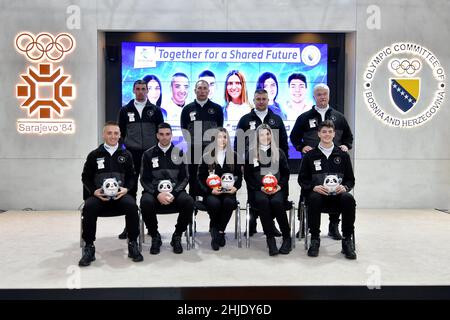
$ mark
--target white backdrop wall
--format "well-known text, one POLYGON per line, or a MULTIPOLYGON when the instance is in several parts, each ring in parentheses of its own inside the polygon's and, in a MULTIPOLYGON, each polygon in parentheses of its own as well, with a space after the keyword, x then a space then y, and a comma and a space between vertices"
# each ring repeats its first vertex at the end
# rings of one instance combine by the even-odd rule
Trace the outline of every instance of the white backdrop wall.
MULTIPOLYGON (((76 0, 72 1, 40 0, 19 0, 15 2, 0 0, 0 84, 2 88, 0 130, 3 139, 0 145, 0 209, 17 209, 30 208, 41 210, 74 209, 81 203, 81 185, 80 178, 83 162, 88 152, 98 144, 100 128, 104 118, 104 31, 212 31, 347 32, 346 57, 347 62, 345 109, 355 135, 353 155, 357 183, 355 194, 359 207, 370 208, 450 208, 449 193, 450 189, 449 106, 447 97, 436 116, 421 127, 410 129, 390 128, 374 118, 363 99, 364 71, 372 56, 379 50, 396 42, 415 42, 433 51, 447 72, 450 70, 450 22, 447 17, 450 13, 450 1, 438 0, 427 1, 417 0, 330 0, 326 1, 304 0, 184 0, 162 1, 76 0), (14 38, 21 30, 37 34, 44 31, 54 34, 68 32, 76 38, 76 49, 60 63, 66 72, 72 75, 71 81, 76 87, 77 96, 65 116, 74 120, 77 128, 75 135, 43 136, 20 135, 16 130, 16 119, 25 117, 25 112, 19 108, 19 101, 15 96, 16 85, 20 82, 19 76, 30 64, 14 49, 14 38)), ((422 92, 432 89, 430 81, 422 81, 422 92)), ((381 82, 374 83, 373 91, 386 90, 381 82)), ((388 79, 389 75, 380 69, 375 76, 388 79)))

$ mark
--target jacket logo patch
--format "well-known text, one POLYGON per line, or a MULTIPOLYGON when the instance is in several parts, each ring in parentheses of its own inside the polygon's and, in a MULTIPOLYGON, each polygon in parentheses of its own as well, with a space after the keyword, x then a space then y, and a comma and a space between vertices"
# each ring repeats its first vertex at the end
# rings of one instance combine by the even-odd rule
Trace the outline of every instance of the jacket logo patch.
POLYGON ((126 158, 123 156, 119 156, 118 158, 118 162, 122 164, 126 162, 126 158))
POLYGON ((190 115, 190 120, 193 121, 197 120, 196 119, 196 111, 192 111, 194 112, 190 112, 189 117, 190 115))
POLYGON ((134 113, 130 112, 126 113, 128 114, 129 122, 135 122, 135 117, 134 113))
POLYGON ((272 126, 275 125, 275 120, 273 119, 269 119, 268 122, 268 124, 272 126))
POLYGON ((151 159, 152 163, 152 167, 155 168, 159 167, 159 159, 160 158, 156 157, 151 159))
POLYGON ((337 120, 337 119, 335 115, 333 115, 329 118, 334 122, 337 120))
POLYGON ((153 110, 148 110, 147 113, 148 116, 151 117, 153 116, 154 112, 153 110))
POLYGON ((315 119, 309 119, 309 124, 310 128, 315 128, 317 125, 317 120, 315 119))
POLYGON ((215 110, 213 108, 209 108, 208 111, 208 113, 212 115, 213 114, 215 114, 215 110))
POLYGON ((104 169, 105 167, 104 163, 105 159, 106 158, 97 158, 97 165, 98 169, 104 169))
POLYGON ((321 161, 320 159, 318 160, 314 160, 314 164, 315 168, 316 171, 320 171, 322 170, 321 165, 321 161))
POLYGON ((342 161, 341 157, 335 157, 333 160, 334 163, 338 165, 342 162, 342 161))
POLYGON ((250 128, 250 130, 255 130, 256 128, 256 122, 255 121, 251 121, 249 122, 250 128))

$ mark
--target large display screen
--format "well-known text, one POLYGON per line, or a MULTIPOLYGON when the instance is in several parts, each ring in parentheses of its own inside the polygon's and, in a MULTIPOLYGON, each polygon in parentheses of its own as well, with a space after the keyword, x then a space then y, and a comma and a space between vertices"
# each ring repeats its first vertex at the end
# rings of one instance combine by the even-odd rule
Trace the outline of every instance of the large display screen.
MULTIPOLYGON (((174 143, 183 147, 183 140, 180 129, 180 116, 182 107, 195 99, 194 86, 199 79, 204 79, 210 83, 210 99, 223 107, 225 119, 225 126, 232 137, 240 117, 249 112, 253 106, 254 91, 258 88, 265 88, 269 94, 269 107, 282 118, 289 135, 298 116, 311 108, 314 103, 312 92, 314 85, 318 83, 327 83, 327 62, 328 44, 308 43, 184 43, 122 42, 122 105, 127 104, 133 97, 133 82, 139 79, 148 80, 149 100, 162 108, 165 120, 173 126, 174 143)), ((300 153, 295 150, 289 141, 290 148, 289 155, 291 159, 301 158, 300 153)))

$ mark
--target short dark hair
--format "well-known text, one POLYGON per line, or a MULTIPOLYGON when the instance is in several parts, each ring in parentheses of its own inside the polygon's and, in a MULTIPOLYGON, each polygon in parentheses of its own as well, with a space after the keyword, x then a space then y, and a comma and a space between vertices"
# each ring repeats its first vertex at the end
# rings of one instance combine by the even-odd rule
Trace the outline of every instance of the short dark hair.
POLYGON ((307 83, 306 76, 301 73, 294 73, 290 75, 288 79, 288 85, 290 85, 291 81, 295 79, 296 79, 300 80, 305 83, 305 87, 307 88, 307 83))
POLYGON ((199 75, 198 78, 205 77, 214 77, 215 79, 215 75, 212 71, 208 70, 206 70, 202 71, 199 75))
POLYGON ((166 122, 163 122, 159 124, 157 128, 158 130, 156 131, 159 131, 159 129, 170 129, 172 132, 172 128, 170 124, 166 122))
POLYGON ((146 81, 139 79, 141 80, 136 80, 133 85, 133 89, 135 89, 135 86, 138 84, 143 84, 147 87, 145 88, 148 88, 147 83, 146 81))
POLYGON ((318 130, 320 131, 323 127, 332 128, 334 130, 335 130, 335 126, 333 121, 330 120, 326 120, 322 122, 318 125, 318 130))
POLYGON ((119 127, 119 123, 115 121, 109 121, 105 122, 105 123, 103 127, 104 128, 108 126, 115 126, 119 127))
POLYGON ((268 94, 268 92, 264 89, 257 89, 256 91, 255 89, 254 95, 259 94, 268 94))

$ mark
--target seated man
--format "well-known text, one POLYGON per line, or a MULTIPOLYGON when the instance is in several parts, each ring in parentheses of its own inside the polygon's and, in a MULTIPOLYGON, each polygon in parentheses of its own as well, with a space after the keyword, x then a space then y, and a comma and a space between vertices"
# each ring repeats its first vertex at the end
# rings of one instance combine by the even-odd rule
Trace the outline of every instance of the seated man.
POLYGON ((162 123, 158 126, 157 135, 158 144, 145 151, 143 155, 141 173, 141 183, 144 189, 141 199, 141 208, 144 221, 152 238, 152 244, 150 250, 150 254, 159 254, 162 243, 161 237, 158 231, 157 210, 168 205, 172 205, 179 213, 171 243, 174 253, 179 254, 183 252, 181 241, 181 235, 187 228, 192 216, 194 204, 194 200, 186 193, 185 188, 188 182, 188 173, 184 158, 183 152, 172 144, 172 131, 171 126, 167 123, 162 123))
POLYGON ((354 230, 355 212, 356 204, 354 198, 349 192, 354 186, 355 182, 352 166, 349 155, 333 144, 333 139, 335 136, 335 128, 332 120, 326 120, 318 125, 318 134, 320 141, 317 147, 305 154, 303 159, 298 177, 298 181, 305 195, 308 206, 308 215, 309 227, 311 235, 311 244, 308 252, 308 256, 317 257, 319 253, 320 241, 320 231, 321 213, 324 208, 333 208, 342 213, 342 228, 343 234, 342 247, 342 251, 347 259, 356 259, 356 255, 352 240, 352 235, 354 230))
POLYGON ((135 262, 143 261, 143 257, 138 250, 137 238, 139 234, 139 223, 138 208, 133 197, 128 194, 128 190, 132 188, 136 182, 134 174, 135 173, 132 156, 130 152, 121 148, 118 143, 120 136, 120 132, 119 125, 114 122, 108 122, 104 125, 103 132, 104 145, 102 144, 96 149, 89 153, 82 174, 82 180, 86 196, 83 211, 83 230, 82 237, 86 244, 84 248, 82 257, 79 262, 79 266, 88 266, 91 262, 95 260, 95 249, 94 245, 96 230, 97 216, 112 216, 125 214, 126 218, 126 227, 128 231, 128 256, 135 262), (104 179, 114 178, 120 187, 116 195, 111 197, 105 194, 102 187, 104 179))

